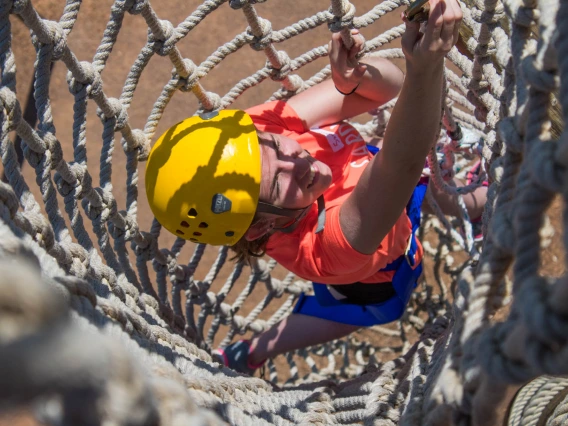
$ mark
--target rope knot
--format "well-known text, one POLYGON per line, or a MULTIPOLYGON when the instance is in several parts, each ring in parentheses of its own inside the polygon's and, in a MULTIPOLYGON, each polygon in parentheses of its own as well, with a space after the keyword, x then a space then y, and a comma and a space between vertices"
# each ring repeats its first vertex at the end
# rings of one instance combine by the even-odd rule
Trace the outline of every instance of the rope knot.
POLYGON ((102 94, 102 81, 99 73, 90 62, 83 61, 79 63, 80 73, 80 77, 76 77, 69 71, 67 75, 67 80, 71 93, 76 95, 83 90, 84 86, 88 86, 87 89, 89 97, 94 98, 102 94))
POLYGON ((63 153, 61 145, 58 140, 54 134, 50 132, 45 132, 38 129, 38 134, 46 143, 49 151, 51 155, 51 169, 53 170, 57 168, 63 160, 63 153))
POLYGON ((97 110, 97 114, 100 119, 104 122, 110 119, 117 119, 114 127, 115 131, 119 131, 123 129, 126 125, 128 121, 128 114, 127 110, 120 100, 116 98, 109 98, 108 101, 111 108, 111 112, 112 116, 110 117, 105 116, 104 112, 99 108, 97 110))
POLYGON ((8 209, 10 213, 10 217, 13 219, 17 212, 19 207, 19 203, 18 199, 11 186, 4 182, 0 181, 0 203, 4 204, 8 209))
POLYGON ((285 51, 278 51, 278 61, 282 64, 280 68, 275 68, 268 60, 266 66, 270 71, 272 80, 277 81, 281 81, 285 79, 292 70, 291 60, 288 55, 285 51))
POLYGON ((252 0, 230 0, 229 3, 230 7, 235 10, 237 10, 242 8, 246 5, 248 4, 252 4, 256 3, 252 0))
POLYGON ((213 92, 207 92, 206 91, 205 96, 206 101, 207 99, 208 105, 200 105, 200 107, 197 112, 199 114, 210 111, 214 110, 218 110, 221 109, 222 104, 221 103, 221 97, 217 94, 213 92))
MULTIPOLYGON (((132 248, 136 255, 139 260, 145 261, 149 261, 155 258, 155 253, 158 247, 157 240, 153 235, 147 232, 139 232, 137 240, 132 242, 132 248)), ((111 223, 111 232, 122 231, 111 223)))
POLYGON ((257 35, 253 34, 251 27, 247 27, 247 33, 253 36, 253 39, 250 45, 254 50, 259 51, 263 50, 269 46, 272 42, 272 29, 271 22, 267 20, 262 18, 258 18, 258 23, 260 24, 261 34, 257 35))
POLYGON ((268 291, 274 294, 275 297, 278 298, 282 297, 283 294, 286 287, 282 281, 275 278, 269 276, 269 278, 265 283, 268 291))
POLYGON ((53 47, 53 60, 60 60, 65 53, 67 49, 66 35, 61 25, 57 21, 52 21, 44 20, 43 22, 48 28, 50 32, 49 36, 53 47))
POLYGON ((77 192, 76 197, 79 199, 83 198, 85 194, 89 192, 92 188, 92 179, 90 175, 87 170, 87 166, 79 163, 70 163, 70 170, 75 176, 77 180, 73 186, 77 192))
POLYGON ((143 130, 139 129, 134 129, 131 134, 132 138, 123 138, 123 148, 126 153, 131 152, 138 150, 138 161, 144 161, 148 159, 150 148, 150 142, 147 137, 143 130))
POLYGON ((189 284, 189 290, 191 294, 191 295, 196 296, 203 294, 210 288, 210 285, 206 282, 199 280, 191 280, 189 284))
POLYGON ((125 8, 128 12, 129 13, 133 15, 137 15, 143 12, 143 10, 147 8, 148 6, 148 0, 127 0, 126 5, 125 3, 125 8))
POLYGON ((162 40, 157 39, 154 33, 150 29, 148 38, 151 45, 153 43, 153 50, 161 56, 167 56, 176 45, 176 39, 177 33, 173 25, 170 21, 166 20, 160 20, 159 23, 161 29, 164 35, 164 39, 162 40))
POLYGON ((328 23, 328 27, 330 31, 335 33, 340 31, 346 28, 351 28, 353 25, 353 18, 354 20, 356 10, 354 5, 350 2, 346 2, 343 6, 344 14, 340 16, 334 14, 333 6, 327 10, 335 17, 328 23))
POLYGON ((25 157, 32 168, 37 169, 41 163, 44 157, 44 153, 37 152, 31 148, 28 144, 24 143, 23 145, 22 143, 22 149, 24 156, 25 157))
POLYGON ((6 112, 9 124, 10 124, 9 131, 17 128, 21 121, 22 117, 21 109, 15 93, 7 87, 2 87, 0 90, 0 100, 6 112))
POLYGON ((110 191, 99 188, 94 189, 99 195, 101 203, 96 206, 91 203, 87 202, 85 207, 88 217, 92 220, 99 219, 101 223, 106 223, 110 217, 114 217, 117 213, 117 203, 110 191))
MULTIPOLYGON (((108 224, 109 230, 114 239, 122 239, 125 241, 129 241, 141 236, 135 219, 128 215, 126 211, 123 210, 116 212, 116 200, 113 199, 111 203, 107 205, 109 209, 109 217, 113 220, 108 224)), ((146 258, 146 260, 152 260, 154 257, 156 242, 152 241, 150 245, 155 244, 151 248, 151 257, 146 258)), ((139 245, 133 242, 133 249, 137 253, 138 246, 139 245)), ((144 245, 142 250, 150 246, 144 245)), ((111 197, 112 193, 110 193, 111 197)))
POLYGON ((236 333, 243 335, 247 332, 247 328, 248 322, 243 316, 239 315, 234 315, 232 319, 232 323, 236 333))
MULTIPOLYGON (((180 90, 184 92, 190 91, 200 78, 196 72, 197 68, 194 62, 187 58, 183 59, 183 60, 183 67, 187 70, 188 74, 186 78, 179 76, 179 80, 180 90)), ((178 72, 174 69, 172 74, 175 76, 178 72)))
POLYGON ((31 214, 26 214, 26 218, 31 226, 31 234, 34 240, 48 252, 53 248, 55 241, 55 236, 52 228, 49 222, 42 214, 38 213, 31 214))
POLYGON ((22 14, 23 11, 29 6, 30 2, 30 0, 14 0, 12 8, 12 13, 18 14, 22 14))

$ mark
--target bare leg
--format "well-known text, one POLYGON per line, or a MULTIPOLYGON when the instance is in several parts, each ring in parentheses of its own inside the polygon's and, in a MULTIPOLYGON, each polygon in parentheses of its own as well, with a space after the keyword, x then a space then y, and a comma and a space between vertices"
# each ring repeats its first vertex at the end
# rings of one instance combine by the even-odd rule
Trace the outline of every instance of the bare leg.
POLYGON ((251 340, 249 355, 249 362, 252 364, 258 364, 268 358, 294 350, 331 341, 346 336, 362 327, 344 324, 319 318, 300 314, 292 314, 269 329, 251 340))
MULTIPOLYGON (((487 187, 482 187, 478 188, 473 192, 463 196, 470 219, 475 220, 481 217, 485 205, 487 200, 487 187)), ((459 214, 459 209, 456 197, 452 195, 449 195, 436 188, 433 182, 430 182, 432 194, 440 206, 445 215, 458 216, 459 214)), ((427 202, 423 203, 423 210, 428 213, 433 213, 427 202)), ((462 187, 465 185, 459 180, 454 177, 453 181, 457 187, 462 187)))

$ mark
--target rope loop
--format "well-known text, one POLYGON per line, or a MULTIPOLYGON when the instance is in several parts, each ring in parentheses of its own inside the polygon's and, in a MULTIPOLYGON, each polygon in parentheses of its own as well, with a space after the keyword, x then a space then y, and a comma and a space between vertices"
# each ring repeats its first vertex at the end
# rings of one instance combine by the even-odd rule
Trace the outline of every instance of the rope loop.
POLYGON ((148 38, 149 44, 158 55, 162 56, 166 56, 176 47, 177 37, 177 33, 173 25, 170 21, 166 20, 160 20, 159 23, 162 31, 163 31, 165 39, 161 40, 156 39, 156 37, 150 29, 148 31, 148 38))
POLYGON ((51 169, 54 170, 60 165, 63 160, 63 153, 61 145, 56 137, 53 133, 49 132, 44 132, 38 129, 38 133, 42 140, 46 142, 49 151, 51 155, 51 169))
POLYGON ((129 13, 133 15, 137 15, 142 13, 142 11, 146 9, 148 6, 148 0, 127 0, 126 4, 125 5, 125 9, 129 13))
POLYGON ((261 29, 261 34, 257 36, 253 34, 251 27, 247 27, 247 33, 253 37, 250 46, 256 51, 261 51, 265 49, 271 45, 272 41, 272 29, 271 22, 267 20, 262 18, 258 18, 258 22, 261 29))
POLYGON ((124 241, 131 241, 139 234, 138 227, 136 220, 132 215, 127 214, 127 212, 122 209, 119 213, 123 218, 125 224, 124 229, 124 241))
POLYGON ((0 101, 5 109, 8 120, 10 124, 9 130, 13 130, 18 127, 22 120, 22 114, 20 106, 15 93, 8 87, 5 86, 0 89, 0 101))
POLYGON ((71 163, 70 168, 71 172, 75 174, 77 181, 73 187, 77 189, 76 197, 81 200, 88 192, 92 190, 92 179, 90 175, 87 170, 87 166, 83 164, 77 163, 71 163))
POLYGON ((45 20, 42 22, 46 25, 50 32, 49 37, 51 41, 53 48, 53 55, 52 60, 57 60, 61 59, 67 50, 67 44, 66 35, 64 30, 59 22, 53 21, 45 20))
POLYGON ((352 28, 356 10, 354 4, 347 2, 345 13, 341 16, 334 15, 333 7, 331 7, 327 10, 335 17, 328 23, 328 27, 331 32, 335 33, 347 28, 352 28))
POLYGON ((26 217, 31 227, 31 235, 38 244, 43 247, 46 251, 50 251, 54 247, 55 241, 55 237, 54 232, 49 222, 42 214, 38 213, 28 214, 27 213, 26 217))
POLYGON ((266 67, 270 70, 271 74, 271 79, 275 81, 281 81, 285 79, 292 70, 291 60, 288 55, 285 51, 278 51, 278 61, 282 64, 280 68, 275 68, 268 60, 266 63, 266 67))

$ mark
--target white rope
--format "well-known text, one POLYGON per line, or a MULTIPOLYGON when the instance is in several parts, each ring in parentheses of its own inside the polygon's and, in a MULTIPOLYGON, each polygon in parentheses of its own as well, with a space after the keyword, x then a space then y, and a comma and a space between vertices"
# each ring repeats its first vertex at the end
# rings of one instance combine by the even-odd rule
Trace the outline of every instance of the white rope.
MULTIPOLYGON (((138 225, 138 168, 145 160, 166 106, 178 92, 192 92, 202 111, 228 107, 245 91, 271 79, 282 84, 270 99, 283 99, 325 80, 331 74, 328 65, 304 80, 297 70, 327 55, 327 46, 316 46, 293 59, 278 45, 325 24, 350 44, 350 28, 367 27, 407 2, 384 1, 360 16, 348 0, 331 0, 329 8, 279 30, 261 16, 254 0, 205 0, 177 26, 159 17, 148 0, 115 0, 100 44, 91 62, 79 61, 66 42, 81 12, 79 0, 68 0, 59 22, 42 20, 30 0, 1 0, 0 5, 0 154, 7 182, 0 184, 0 394, 9 407, 40 401, 36 415, 52 423, 165 424, 371 424, 398 425, 472 423, 481 410, 499 403, 491 396, 509 383, 522 383, 543 374, 566 374, 566 279, 543 277, 539 271, 540 254, 551 233, 544 212, 556 194, 564 195, 565 170, 568 163, 566 136, 552 137, 550 111, 557 99, 568 112, 566 83, 568 48, 566 21, 568 4, 554 0, 532 2, 487 0, 464 3, 464 25, 474 36, 465 41, 467 52, 451 49, 446 74, 445 133, 428 159, 434 186, 459 199, 460 218, 445 217, 429 192, 427 199, 436 214, 426 218, 420 232, 433 274, 420 283, 402 320, 387 327, 375 327, 365 332, 383 337, 385 343, 375 347, 359 334, 269 360, 269 381, 240 375, 215 363, 208 354, 214 343, 228 344, 239 334, 262 332, 288 315, 301 292, 311 292, 311 285, 289 273, 275 279, 276 262, 260 260, 250 268, 237 264, 222 284, 216 285, 229 253, 222 247, 204 275, 195 276, 207 248, 178 239, 169 247, 160 247, 161 226, 154 220, 149 230, 138 225), (177 45, 221 6, 243 14, 249 26, 198 63, 184 56, 177 45), (36 51, 34 92, 39 124, 31 126, 23 119, 17 92, 10 15, 17 14, 30 30, 36 51), (118 99, 107 96, 102 76, 127 13, 149 28, 148 40, 137 55, 118 99), (480 153, 490 184, 483 220, 486 239, 481 254, 476 246, 462 196, 478 188, 479 181, 457 189, 446 178, 467 170, 480 153), (51 64, 59 60, 68 70, 67 84, 74 101, 72 158, 65 158, 56 132, 50 100, 51 64), (140 79, 154 55, 168 57, 174 70, 170 79, 154 82, 162 87, 143 128, 135 128, 127 115, 140 79), (267 63, 223 94, 210 92, 201 80, 232 54, 250 45, 267 63), (87 168, 86 120, 89 102, 95 104, 103 127, 98 181, 87 168), (119 134, 125 157, 125 210, 118 209, 113 182, 112 156, 119 134), (36 183, 26 182, 9 132, 14 131, 22 140, 26 162, 35 172, 36 183), (466 143, 457 136, 460 128, 482 133, 482 145, 466 143), (509 319, 493 324, 493 316, 514 295, 509 319), (515 280, 512 286, 506 275, 512 266, 515 280), (254 308, 246 302, 261 291, 254 308)), ((545 406, 549 424, 562 424, 567 414, 563 381, 550 386, 530 384, 512 405, 510 424, 534 424, 545 406)), ((403 35, 403 24, 365 41, 365 53, 392 59, 402 58, 402 50, 386 46, 403 35)), ((394 101, 376 110, 368 124, 353 123, 364 136, 382 136, 394 101)))

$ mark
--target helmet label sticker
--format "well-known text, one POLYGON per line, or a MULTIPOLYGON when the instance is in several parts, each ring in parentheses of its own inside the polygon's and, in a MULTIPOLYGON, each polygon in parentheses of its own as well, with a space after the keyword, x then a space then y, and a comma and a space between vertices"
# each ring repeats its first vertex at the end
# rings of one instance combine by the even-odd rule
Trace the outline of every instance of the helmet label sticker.
POLYGON ((211 209, 213 213, 218 214, 226 212, 231 210, 231 206, 232 204, 230 200, 228 198, 221 194, 215 194, 213 197, 212 201, 212 205, 211 209))

